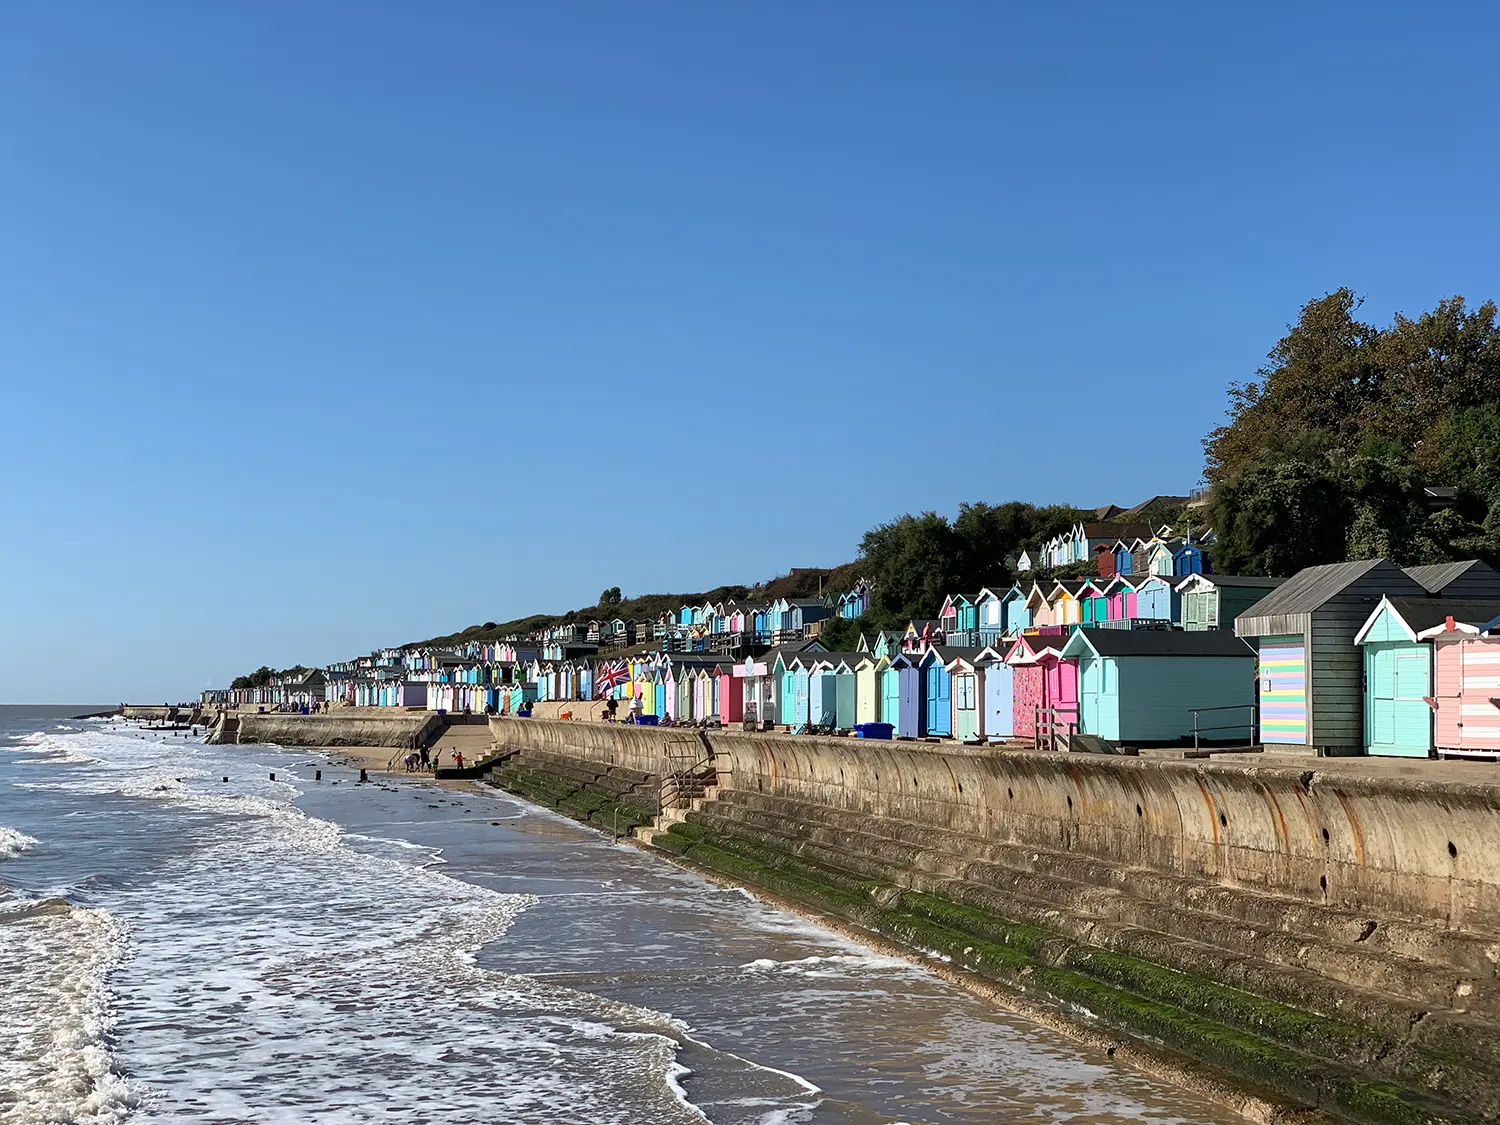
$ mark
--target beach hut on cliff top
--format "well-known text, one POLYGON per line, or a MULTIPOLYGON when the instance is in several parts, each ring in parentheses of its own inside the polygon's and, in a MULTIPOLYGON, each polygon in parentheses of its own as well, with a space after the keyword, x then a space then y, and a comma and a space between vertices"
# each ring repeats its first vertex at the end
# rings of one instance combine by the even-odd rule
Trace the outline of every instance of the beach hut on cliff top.
POLYGON ((1233 621, 1282 584, 1282 579, 1265 577, 1193 574, 1184 579, 1178 588, 1181 606, 1179 618, 1185 630, 1232 629, 1233 621))
MULTIPOLYGON (((1446 642, 1442 650, 1445 660, 1436 681, 1434 676, 1439 638, 1451 642, 1478 635, 1485 625, 1500 615, 1500 595, 1480 601, 1442 597, 1402 598, 1383 597, 1354 639, 1363 651, 1365 695, 1365 751, 1372 756, 1429 757, 1435 748, 1435 721, 1444 726, 1448 741, 1463 741, 1453 737, 1467 728, 1463 705, 1459 701, 1463 686, 1461 646, 1446 642)), ((1479 729, 1487 716, 1500 725, 1500 711, 1483 697, 1469 715, 1479 729)), ((1500 696, 1500 665, 1492 668, 1487 696, 1500 696)))
POLYGON ((1235 635, 1255 641, 1259 654, 1258 696, 1261 741, 1283 748, 1301 746, 1310 751, 1337 754, 1362 754, 1365 744, 1364 727, 1363 656, 1354 639, 1384 596, 1422 598, 1428 593, 1421 583, 1385 559, 1369 559, 1305 568, 1235 619, 1235 635))

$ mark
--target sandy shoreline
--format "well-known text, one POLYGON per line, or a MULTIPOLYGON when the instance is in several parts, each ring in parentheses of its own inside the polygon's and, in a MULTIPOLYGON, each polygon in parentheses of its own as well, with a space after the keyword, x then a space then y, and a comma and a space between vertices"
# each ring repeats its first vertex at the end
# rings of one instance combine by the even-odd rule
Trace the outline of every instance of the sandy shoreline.
POLYGON ((394 755, 403 756, 410 751, 388 747, 337 746, 333 747, 307 747, 311 753, 325 757, 327 764, 367 770, 372 781, 391 782, 400 781, 413 782, 450 789, 468 791, 472 786, 472 780, 458 779, 436 779, 430 771, 407 772, 398 762, 395 768, 389 768, 394 755))

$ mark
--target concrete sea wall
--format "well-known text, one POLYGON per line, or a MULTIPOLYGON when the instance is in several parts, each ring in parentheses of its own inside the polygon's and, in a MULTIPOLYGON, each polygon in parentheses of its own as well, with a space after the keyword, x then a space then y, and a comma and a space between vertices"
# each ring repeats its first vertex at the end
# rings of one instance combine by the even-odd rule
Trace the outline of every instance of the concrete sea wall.
POLYGON ((491 781, 590 820, 620 770, 661 775, 689 738, 713 749, 718 786, 689 810, 673 810, 642 838, 717 876, 767 891, 911 948, 943 954, 954 971, 993 986, 1025 1010, 1042 1010, 1109 1036, 1135 1059, 1163 1047, 1243 1089, 1261 1120, 1310 1110, 1370 1125, 1424 1125, 1500 1117, 1500 788, 1486 780, 1414 777, 1370 763, 1168 761, 722 731, 702 733, 571 722, 496 719, 490 728, 507 758, 491 781))
POLYGON ((494 718, 489 727, 500 750, 533 750, 660 774, 670 753, 686 753, 699 742, 715 754, 720 788, 792 798, 828 808, 905 821, 992 840, 1063 851, 1121 865, 1277 894, 1306 905, 1422 919, 1455 928, 1470 925, 1500 931, 1500 772, 1496 784, 1417 780, 1403 776, 1307 766, 1159 760, 1032 751, 997 751, 925 744, 722 731, 704 732, 606 724, 494 718))
POLYGON ((306 715, 238 712, 230 718, 239 724, 235 740, 240 743, 271 743, 284 746, 352 746, 406 748, 415 747, 440 720, 435 714, 423 711, 383 713, 370 710, 357 713, 335 713, 324 715, 306 715))

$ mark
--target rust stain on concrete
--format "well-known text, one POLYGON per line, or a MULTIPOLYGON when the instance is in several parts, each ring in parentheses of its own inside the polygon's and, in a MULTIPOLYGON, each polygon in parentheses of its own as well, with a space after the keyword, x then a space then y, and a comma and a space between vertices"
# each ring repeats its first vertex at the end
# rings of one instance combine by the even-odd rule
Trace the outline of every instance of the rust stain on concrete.
POLYGON ((1349 805, 1343 794, 1335 790, 1335 794, 1341 805, 1351 828, 1351 838, 1356 863, 1363 864, 1365 860, 1365 845, 1363 829, 1358 818, 1349 805))
POLYGON ((1217 815, 1213 799, 1203 781, 1199 779, 1197 784, 1208 811, 1208 817, 1215 847, 1220 844, 1219 827, 1217 815))
POLYGON ((1289 830, 1284 813, 1274 793, 1263 787, 1262 791, 1272 808, 1276 825, 1276 830, 1278 841, 1278 849, 1285 852, 1290 850, 1289 837, 1289 830))

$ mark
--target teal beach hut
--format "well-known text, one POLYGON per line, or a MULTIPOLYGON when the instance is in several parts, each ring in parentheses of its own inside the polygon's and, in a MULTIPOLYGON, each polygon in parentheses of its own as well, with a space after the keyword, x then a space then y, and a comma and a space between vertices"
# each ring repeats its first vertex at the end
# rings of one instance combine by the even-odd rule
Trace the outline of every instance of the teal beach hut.
POLYGON ((1203 742, 1252 743, 1256 696, 1256 652, 1250 645, 1226 631, 1106 630, 1077 630, 1062 648, 1061 659, 1076 661, 1078 669, 1078 720, 1080 733, 1094 735, 1111 742, 1132 745, 1160 745, 1190 739, 1195 725, 1192 710, 1199 709, 1198 728, 1226 728, 1203 733, 1203 742))
POLYGON ((1365 696, 1365 750, 1369 755, 1426 758, 1434 752, 1434 704, 1429 702, 1439 693, 1433 690, 1433 645, 1420 634, 1442 627, 1449 618, 1477 629, 1500 615, 1500 599, 1477 601, 1428 597, 1383 597, 1354 639, 1363 651, 1365 696))

